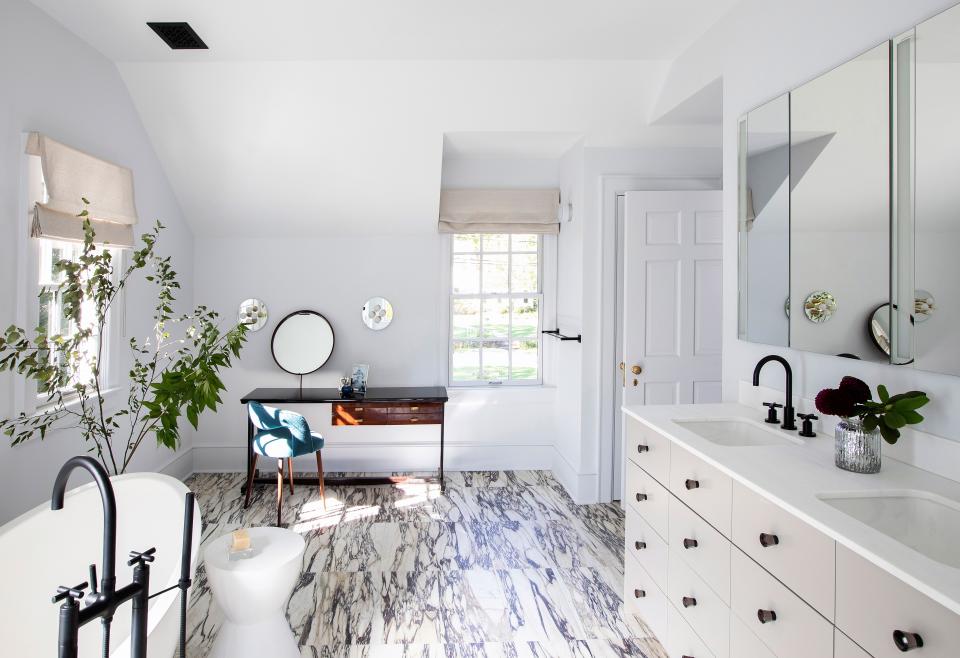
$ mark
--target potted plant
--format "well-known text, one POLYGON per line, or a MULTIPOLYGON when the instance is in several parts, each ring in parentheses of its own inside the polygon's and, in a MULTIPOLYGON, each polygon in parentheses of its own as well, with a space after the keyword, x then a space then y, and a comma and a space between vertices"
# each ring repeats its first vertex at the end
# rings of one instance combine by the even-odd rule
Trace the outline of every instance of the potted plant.
POLYGON ((816 408, 823 414, 841 417, 835 431, 835 464, 842 469, 859 473, 877 473, 881 468, 881 448, 880 437, 890 444, 895 444, 900 436, 900 429, 909 424, 917 424, 925 419, 916 411, 930 401, 923 391, 911 391, 891 396, 884 384, 877 387, 878 400, 874 400, 869 386, 861 380, 850 376, 842 378, 838 389, 822 389, 815 398, 816 408))
POLYGON ((14 371, 37 383, 37 389, 46 398, 38 413, 0 420, 0 429, 17 445, 36 435, 42 440, 51 430, 75 428, 111 475, 123 473, 145 438, 153 436, 158 444, 175 451, 180 444, 179 421, 182 414, 195 429, 200 415, 206 409, 215 410, 222 401, 219 392, 225 389, 219 374, 239 355, 247 327, 241 324, 220 330, 217 313, 203 306, 179 316, 172 309, 179 284, 169 258, 156 254, 156 244, 163 227, 159 222, 140 238, 144 246, 131 252, 130 265, 115 277, 116 264, 109 250, 97 248, 86 210, 81 213, 84 230, 83 251, 76 261, 60 261, 53 266, 62 279, 56 290, 65 315, 77 329, 72 335, 48 335, 39 327, 32 337, 21 327, 11 326, 0 337, 0 371, 14 371), (130 339, 132 355, 126 404, 111 411, 103 396, 100 365, 107 334, 104 330, 110 310, 133 276, 140 271, 156 290, 153 335, 141 341, 130 339))

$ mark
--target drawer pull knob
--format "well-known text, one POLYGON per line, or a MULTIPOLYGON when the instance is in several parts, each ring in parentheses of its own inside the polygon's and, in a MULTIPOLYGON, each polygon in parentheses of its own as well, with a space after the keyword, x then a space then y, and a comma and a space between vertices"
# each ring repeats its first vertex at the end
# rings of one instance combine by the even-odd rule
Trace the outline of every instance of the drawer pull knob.
POLYGON ((365 409, 362 407, 354 407, 354 411, 362 411, 365 409))
POLYGON ((411 424, 412 423, 415 423, 419 421, 419 419, 415 417, 414 417, 410 419, 411 424))
POLYGON ((649 447, 648 445, 638 444, 637 449, 638 453, 642 453, 647 452, 649 451, 649 447))
POLYGON ((688 491, 689 490, 696 489, 700 487, 699 481, 694 479, 685 479, 685 486, 688 491))
POLYGON ((692 597, 683 597, 682 603, 685 608, 696 606, 697 602, 696 598, 692 597))
POLYGON ((646 542, 640 541, 635 541, 634 545, 636 550, 641 550, 646 549, 646 542))
POLYGON ((689 549, 698 547, 698 540, 689 538, 684 538, 683 545, 685 549, 689 549))
POLYGON ((635 598, 644 598, 646 595, 644 590, 638 589, 634 589, 634 594, 635 598))
POLYGON ((759 537, 760 544, 764 547, 769 547, 774 546, 779 544, 779 539, 777 535, 765 533, 761 533, 759 537))
POLYGON ((759 609, 757 612, 757 617, 761 624, 764 624, 776 621, 777 617, 776 612, 772 610, 759 609))
POLYGON ((906 652, 924 646, 922 638, 919 634, 898 630, 893 631, 893 638, 895 646, 902 652, 906 652))
POLYGON ((637 502, 641 502, 647 500, 647 494, 637 493, 635 496, 637 502))
POLYGON ((415 412, 419 410, 419 407, 417 406, 412 406, 409 408, 411 412, 415 412))

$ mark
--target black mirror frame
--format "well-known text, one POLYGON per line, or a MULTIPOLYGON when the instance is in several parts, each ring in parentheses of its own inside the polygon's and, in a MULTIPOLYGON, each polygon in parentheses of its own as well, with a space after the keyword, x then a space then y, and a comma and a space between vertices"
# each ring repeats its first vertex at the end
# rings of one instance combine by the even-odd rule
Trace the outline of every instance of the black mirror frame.
POLYGON ((290 374, 300 376, 306 375, 315 372, 324 366, 329 360, 334 350, 336 341, 335 332, 332 325, 326 317, 320 313, 315 311, 303 309, 290 313, 282 318, 277 324, 271 336, 271 355, 274 361, 281 370, 290 374), (276 334, 285 321, 294 316, 299 316, 301 315, 314 315, 320 317, 330 327, 332 342, 330 352, 327 357, 318 367, 311 371, 302 373, 289 371, 280 364, 275 355, 274 345, 276 334))

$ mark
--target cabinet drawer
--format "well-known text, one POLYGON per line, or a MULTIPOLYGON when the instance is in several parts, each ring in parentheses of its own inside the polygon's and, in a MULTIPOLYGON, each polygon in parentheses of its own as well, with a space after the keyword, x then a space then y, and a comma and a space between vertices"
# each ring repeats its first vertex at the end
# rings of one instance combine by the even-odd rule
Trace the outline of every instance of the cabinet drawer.
POLYGON ((666 486, 668 482, 671 447, 670 440, 629 415, 625 415, 626 440, 625 447, 627 457, 643 468, 647 473, 666 486))
POLYGON ((654 479, 634 463, 628 461, 626 465, 626 496, 628 505, 632 506, 663 539, 667 539, 668 506, 669 492, 654 479))
POLYGON ((732 539, 737 546, 816 609, 829 620, 834 620, 835 548, 834 541, 768 500, 739 483, 733 482, 732 539))
POLYGON ((405 425, 419 425, 441 424, 441 417, 439 413, 421 412, 391 412, 388 416, 388 423, 394 425, 400 424, 405 425))
POLYGON ((731 658, 777 658, 775 654, 759 640, 753 632, 741 621, 734 613, 731 617, 731 658))
POLYGON ((670 470, 670 491, 728 538, 731 533, 731 492, 732 482, 729 477, 683 448, 676 446, 671 449, 670 470))
POLYGON ((720 597, 728 605, 730 600, 730 542, 711 526, 676 498, 671 496, 669 503, 668 528, 669 544, 687 563, 720 597))
POLYGON ((670 547, 667 597, 670 602, 684 618, 717 658, 727 658, 729 654, 729 629, 730 609, 716 593, 678 556, 676 548, 670 547))
POLYGON ((918 634, 922 638, 923 647, 910 654, 924 658, 956 658, 960 644, 960 617, 875 565, 838 543, 837 558, 836 625, 846 634, 875 658, 892 658, 903 655, 894 642, 894 632, 918 634))
POLYGON ((626 553, 632 554, 659 586, 661 590, 665 590, 667 585, 668 553, 667 543, 652 528, 632 507, 627 505, 625 515, 626 519, 625 542, 626 553))
POLYGON ((833 655, 834 628, 827 620, 778 581, 739 549, 733 549, 731 576, 731 606, 734 614, 779 658, 829 658, 833 655), (760 613, 776 615, 761 621, 760 613))
POLYGON ((835 632, 835 639, 834 658, 872 658, 871 656, 844 634, 837 629, 835 632))
POLYGON ((634 614, 659 638, 665 638, 667 634, 667 610, 670 606, 665 595, 650 576, 629 553, 625 558, 625 578, 624 595, 625 613, 634 614))
POLYGON ((668 614, 668 631, 666 640, 662 641, 669 655, 675 658, 715 658, 713 654, 676 609, 671 605, 668 614))
POLYGON ((390 408, 383 405, 370 405, 363 403, 340 403, 332 405, 332 424, 338 426, 349 425, 380 425, 388 423, 390 408))

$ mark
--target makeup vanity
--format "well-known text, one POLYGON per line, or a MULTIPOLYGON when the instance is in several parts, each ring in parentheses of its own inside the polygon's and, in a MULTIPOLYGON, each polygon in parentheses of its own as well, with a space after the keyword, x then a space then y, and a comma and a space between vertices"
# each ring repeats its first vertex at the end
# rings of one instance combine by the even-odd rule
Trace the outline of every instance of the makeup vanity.
POLYGON ((833 436, 824 434, 809 440, 763 423, 761 410, 733 403, 708 405, 640 406, 625 409, 626 488, 625 605, 650 626, 674 658, 893 658, 905 652, 927 658, 956 657, 960 643, 960 553, 955 549, 960 526, 960 484, 891 459, 877 475, 863 476, 839 470, 833 466, 833 436))

